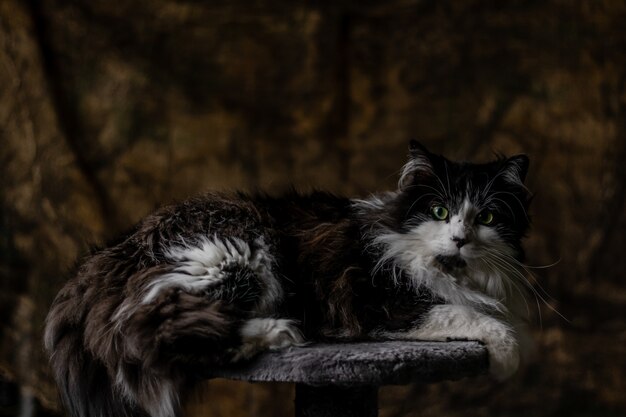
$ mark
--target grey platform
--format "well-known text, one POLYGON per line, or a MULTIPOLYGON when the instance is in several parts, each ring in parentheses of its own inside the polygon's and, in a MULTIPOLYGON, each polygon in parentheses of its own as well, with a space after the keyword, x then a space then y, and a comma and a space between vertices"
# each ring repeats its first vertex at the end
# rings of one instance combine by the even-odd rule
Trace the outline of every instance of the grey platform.
POLYGON ((340 344, 315 344, 302 347, 293 347, 280 351, 264 353, 253 361, 233 367, 213 371, 208 378, 223 378, 256 382, 296 382, 296 417, 346 417, 357 416, 372 417, 377 415, 377 387, 384 385, 400 385, 415 382, 432 382, 476 376, 486 373, 488 366, 488 355, 485 347, 478 342, 468 341, 434 342, 389 341, 383 342, 340 344))

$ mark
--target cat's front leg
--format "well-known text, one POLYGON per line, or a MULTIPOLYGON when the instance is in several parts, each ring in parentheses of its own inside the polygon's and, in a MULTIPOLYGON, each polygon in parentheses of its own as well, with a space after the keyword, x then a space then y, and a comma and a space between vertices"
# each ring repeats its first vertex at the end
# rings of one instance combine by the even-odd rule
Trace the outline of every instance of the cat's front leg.
POLYGON ((386 332, 385 336, 393 338, 438 341, 442 341, 458 339, 477 340, 485 344, 489 354, 489 370, 491 375, 499 380, 507 379, 517 370, 520 360, 519 346, 515 331, 511 325, 500 319, 490 316, 468 306, 452 305, 436 305, 430 309, 420 321, 418 326, 406 332, 390 334, 386 332))

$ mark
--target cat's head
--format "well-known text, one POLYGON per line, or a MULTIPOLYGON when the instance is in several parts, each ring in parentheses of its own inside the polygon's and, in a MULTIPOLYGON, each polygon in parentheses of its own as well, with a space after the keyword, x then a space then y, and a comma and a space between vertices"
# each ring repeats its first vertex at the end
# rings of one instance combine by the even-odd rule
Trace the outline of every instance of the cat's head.
POLYGON ((515 267, 523 257, 521 242, 529 227, 528 208, 531 196, 524 183, 529 164, 528 156, 500 157, 488 163, 477 164, 466 162, 454 162, 428 151, 424 146, 412 141, 410 145, 410 158, 403 170, 397 191, 386 207, 388 216, 385 220, 388 233, 380 238, 388 246, 387 256, 404 269, 409 269, 416 275, 422 270, 438 270, 449 276, 481 276, 480 280, 489 280, 490 271, 501 271, 515 267))

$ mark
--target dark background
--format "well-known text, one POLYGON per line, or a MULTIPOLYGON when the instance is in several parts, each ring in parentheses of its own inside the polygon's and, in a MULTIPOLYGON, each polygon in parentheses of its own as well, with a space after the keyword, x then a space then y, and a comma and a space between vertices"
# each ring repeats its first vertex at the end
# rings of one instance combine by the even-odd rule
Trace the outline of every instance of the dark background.
MULTIPOLYGON (((558 264, 534 271, 540 283, 555 299, 548 302, 570 320, 566 321, 544 305, 533 325, 538 347, 536 362, 501 385, 484 378, 448 383, 382 389, 381 416, 626 416, 626 290, 622 282, 626 263, 626 3, 622 1, 461 1, 394 0, 383 2, 346 1, 301 3, 266 0, 214 2, 147 0, 35 1, 1 0, 0 13, 0 415, 55 413, 58 406, 41 347, 42 323, 51 300, 66 279, 66 271, 86 248, 123 230, 159 205, 208 189, 256 188, 278 191, 291 184, 359 196, 394 187, 409 138, 417 137, 434 151, 459 159, 486 160, 496 151, 529 154, 532 163, 527 185, 537 193, 532 208, 534 227, 527 244, 530 265, 558 264)), ((215 381, 207 384, 205 399, 189 402, 189 416, 290 416, 292 387, 215 381)))

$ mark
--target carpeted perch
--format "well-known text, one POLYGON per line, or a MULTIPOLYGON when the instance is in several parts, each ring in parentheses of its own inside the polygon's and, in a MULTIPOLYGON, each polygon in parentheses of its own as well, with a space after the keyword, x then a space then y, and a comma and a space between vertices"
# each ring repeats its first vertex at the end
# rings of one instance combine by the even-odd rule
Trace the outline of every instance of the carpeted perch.
POLYGON ((251 362, 234 367, 217 370, 207 377, 214 378, 223 378, 256 382, 296 382, 296 417, 370 417, 377 416, 377 392, 379 386, 407 384, 413 382, 433 382, 480 375, 486 373, 488 366, 487 350, 480 342, 466 341, 434 342, 402 341, 377 342, 342 344, 317 344, 301 347, 294 347, 279 351, 265 353, 251 362))

